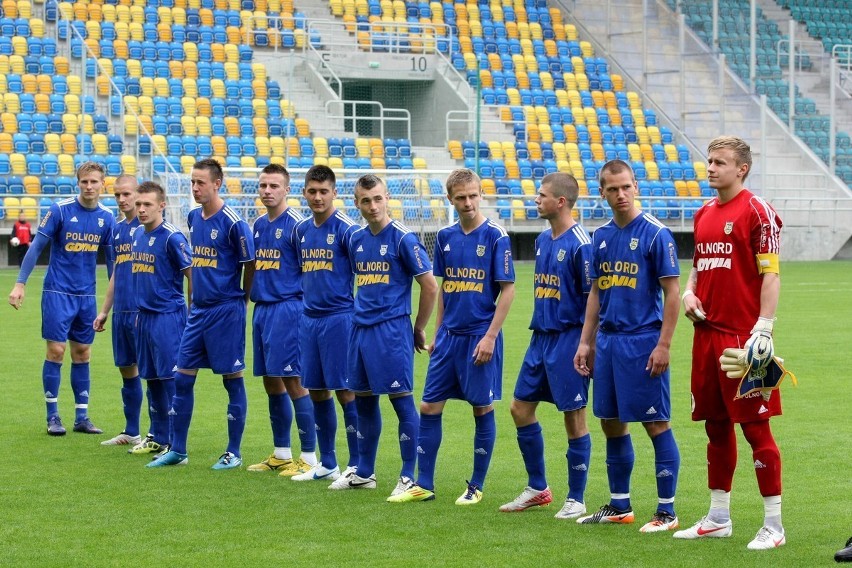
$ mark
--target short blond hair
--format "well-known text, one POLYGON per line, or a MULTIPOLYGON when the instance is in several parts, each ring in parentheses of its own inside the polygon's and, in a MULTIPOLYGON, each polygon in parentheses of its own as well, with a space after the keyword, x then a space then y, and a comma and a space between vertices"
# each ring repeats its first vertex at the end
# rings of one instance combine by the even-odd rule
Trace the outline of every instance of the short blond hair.
POLYGON ((476 182, 479 186, 481 192, 481 179, 474 171, 464 168, 452 170, 446 181, 446 188, 448 196, 452 196, 452 191, 454 187, 467 185, 472 182, 476 182))
POLYGON ((78 182, 81 178, 83 176, 93 172, 99 172, 102 180, 105 178, 105 169, 103 165, 97 162, 88 161, 81 164, 78 168, 76 174, 78 182))
POLYGON ((721 149, 729 149, 733 151, 737 166, 745 164, 749 167, 743 177, 744 182, 752 168, 752 155, 750 147, 745 141, 738 137, 732 136, 719 136, 711 141, 708 146, 708 153, 721 149))

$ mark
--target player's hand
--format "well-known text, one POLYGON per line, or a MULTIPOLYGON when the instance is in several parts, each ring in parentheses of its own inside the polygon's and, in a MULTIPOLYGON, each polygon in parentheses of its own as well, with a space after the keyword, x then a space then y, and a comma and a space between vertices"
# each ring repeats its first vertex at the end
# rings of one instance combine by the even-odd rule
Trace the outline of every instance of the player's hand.
POLYGON ((105 324, 108 317, 106 313, 102 312, 97 315, 97 316, 93 322, 93 329, 97 332, 103 332, 105 329, 105 324))
POLYGON ((427 351, 429 347, 426 343, 425 331, 414 328, 413 332, 414 340, 414 348, 417 353, 427 351))
POLYGON ((700 300, 691 290, 687 290, 682 297, 682 301, 684 308, 684 315, 693 322, 698 322, 706 320, 706 315, 703 309, 703 306, 700 300))
POLYGON ((650 372, 651 377, 656 377, 662 374, 666 370, 668 369, 670 361, 670 353, 669 348, 658 344, 654 349, 649 357, 645 370, 650 372))
POLYGON ((473 355, 474 365, 481 365, 489 362, 492 358, 495 347, 495 338, 485 335, 477 344, 474 350, 473 355))
POLYGON ((9 303, 14 309, 18 310, 21 306, 24 300, 25 296, 25 288, 24 284, 20 283, 16 283, 13 288, 9 296, 9 303))
POLYGON ((573 360, 575 370, 581 375, 585 377, 590 377, 593 369, 594 352, 589 344, 580 343, 573 360))
POLYGON ((726 348, 719 360, 721 370, 725 372, 728 378, 739 379, 745 376, 749 369, 749 365, 746 361, 746 350, 737 348, 726 348))
POLYGON ((759 317, 755 325, 751 331, 752 335, 746 343, 744 347, 746 351, 746 361, 753 369, 762 369, 769 365, 772 360, 774 353, 774 348, 772 335, 774 323, 774 318, 769 318, 759 317))

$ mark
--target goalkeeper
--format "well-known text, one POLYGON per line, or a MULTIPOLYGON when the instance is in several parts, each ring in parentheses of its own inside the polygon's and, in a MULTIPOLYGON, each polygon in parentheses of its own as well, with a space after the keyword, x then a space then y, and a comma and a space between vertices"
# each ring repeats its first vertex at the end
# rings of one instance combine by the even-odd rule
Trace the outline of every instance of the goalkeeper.
POLYGON ((744 188, 743 184, 751 169, 752 159, 749 146, 739 138, 724 136, 712 140, 708 149, 708 180, 718 194, 695 213, 694 225, 695 249, 693 265, 683 298, 686 317, 695 322, 691 387, 693 400, 692 420, 705 422, 707 437, 708 486, 711 492, 709 513, 692 527, 674 534, 674 538, 689 539, 731 536, 730 495, 737 458, 737 445, 734 424, 738 422, 751 448, 757 481, 764 503, 764 525, 748 545, 751 550, 770 549, 785 545, 786 539, 781 520, 781 456, 770 429, 769 418, 781 414, 780 390, 756 390, 744 396, 739 395, 739 380, 728 376, 742 376, 750 363, 755 371, 766 369, 772 362, 772 331, 780 291, 779 258, 781 219, 767 202, 744 188), (720 357, 728 347, 744 350, 730 352, 742 369, 727 376, 720 366, 720 357))

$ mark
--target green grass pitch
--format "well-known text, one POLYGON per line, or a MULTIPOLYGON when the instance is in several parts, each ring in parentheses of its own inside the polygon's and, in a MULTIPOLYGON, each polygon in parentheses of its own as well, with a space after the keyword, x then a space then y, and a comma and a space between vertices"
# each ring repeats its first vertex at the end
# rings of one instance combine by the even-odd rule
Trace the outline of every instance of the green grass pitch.
MULTIPOLYGON (((447 405, 436 477, 437 501, 395 506, 383 501, 395 484, 399 465, 395 414, 383 400, 385 427, 379 453, 377 491, 329 492, 323 483, 295 483, 271 474, 209 470, 226 443, 225 394, 220 379, 203 370, 196 387, 196 408, 189 439, 190 465, 154 471, 142 467, 146 460, 98 443, 106 437, 70 433, 57 439, 46 436, 40 375, 43 357, 39 302, 42 271, 33 274, 22 312, 2 307, 0 434, 4 456, 0 468, 0 566, 245 565, 510 566, 827 566, 852 531, 852 482, 849 347, 852 343, 852 264, 845 262, 784 264, 775 350, 799 377, 799 387, 784 383, 784 415, 772 420, 784 461, 784 517, 789 544, 775 551, 750 552, 745 547, 762 523, 762 507, 747 447, 739 432, 740 456, 732 502, 734 534, 730 539, 693 542, 672 540, 670 533, 642 535, 637 530, 652 514, 656 504, 652 446, 640 426, 631 427, 637 457, 631 490, 638 523, 631 526, 582 526, 553 518, 559 504, 518 514, 499 514, 497 506, 514 498, 525 486, 526 478, 508 408, 516 374, 529 339, 532 265, 518 263, 518 293, 505 327, 504 400, 497 405, 498 438, 481 505, 465 508, 453 505, 471 471, 473 423, 470 410, 458 400, 447 405)), ((705 514, 709 500, 706 484, 705 437, 702 424, 690 422, 689 365, 692 332, 689 322, 681 316, 672 349, 674 430, 683 457, 676 506, 683 527, 705 514)), ((91 417, 110 436, 123 428, 119 376, 112 364, 109 334, 104 333, 93 346, 91 417)), ((272 451, 266 399, 260 380, 248 378, 249 418, 242 446, 245 463, 255 463, 272 451)), ((566 441, 560 415, 544 404, 538 413, 545 432, 548 480, 558 502, 566 493, 566 441)), ((594 443, 586 500, 591 511, 608 500, 603 438, 596 420, 589 418, 594 443)), ((73 420, 73 402, 65 362, 59 407, 68 426, 73 420)), ((0 290, 10 290, 17 272, 0 269, 0 290)), ((426 358, 417 356, 416 386, 422 390, 426 358)), ((339 456, 345 462, 346 448, 342 432, 338 436, 339 456)))

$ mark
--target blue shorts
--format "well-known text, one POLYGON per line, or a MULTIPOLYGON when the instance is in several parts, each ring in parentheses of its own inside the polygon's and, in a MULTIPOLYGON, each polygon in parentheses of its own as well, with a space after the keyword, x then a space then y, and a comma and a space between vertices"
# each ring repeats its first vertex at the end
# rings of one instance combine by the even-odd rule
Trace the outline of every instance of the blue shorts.
POLYGON ((514 399, 524 402, 547 402, 555 404, 560 412, 574 411, 585 407, 588 401, 589 379, 578 374, 570 363, 577 349, 582 328, 578 327, 561 332, 534 332, 519 373, 514 393, 514 399))
POLYGON ((347 383, 348 363, 347 346, 350 340, 352 323, 350 312, 315 318, 302 314, 299 335, 299 340, 301 353, 302 383, 305 388, 311 390, 344 390, 349 388, 347 383))
POLYGON ((603 419, 617 419, 622 422, 636 422, 669 421, 671 417, 670 384, 670 374, 668 370, 656 377, 650 377, 650 371, 645 370, 650 355, 659 340, 659 331, 632 335, 597 333, 596 352, 593 377, 593 411, 596 417, 603 419))
POLYGON ((503 344, 502 331, 497 337, 492 358, 489 362, 482 365, 473 365, 473 351, 483 336, 471 335, 454 335, 449 333, 445 327, 441 326, 437 333, 427 372, 422 401, 428 403, 445 401, 452 398, 466 401, 474 407, 486 407, 502 397, 502 366, 503 344))
POLYGON ((373 395, 388 394, 409 393, 413 391, 413 374, 414 352, 413 329, 409 316, 402 316, 370 326, 353 326, 352 337, 349 346, 349 389, 358 392, 372 391, 373 395))
POLYGON ((274 303, 260 303, 255 305, 252 325, 253 347, 253 375, 258 376, 285 377, 297 377, 301 375, 300 365, 299 332, 303 303, 297 300, 274 303))
POLYGON ((147 380, 172 378, 176 369, 181 341, 186 325, 186 311, 182 309, 173 312, 163 313, 144 311, 139 312, 137 331, 137 342, 138 364, 140 377, 147 380))
POLYGON ((244 357, 245 353, 246 307, 244 299, 234 299, 217 305, 202 307, 192 306, 181 342, 177 365, 179 369, 190 370, 209 368, 216 374, 226 375, 242 371, 245 367, 244 357))
POLYGON ((82 344, 90 345, 94 342, 95 332, 92 324, 97 316, 98 312, 95 296, 79 296, 50 291, 43 291, 42 296, 42 338, 48 341, 64 343, 69 340, 82 344))
POLYGON ((131 367, 137 363, 136 337, 137 312, 114 312, 112 320, 112 337, 114 362, 116 367, 131 367))

